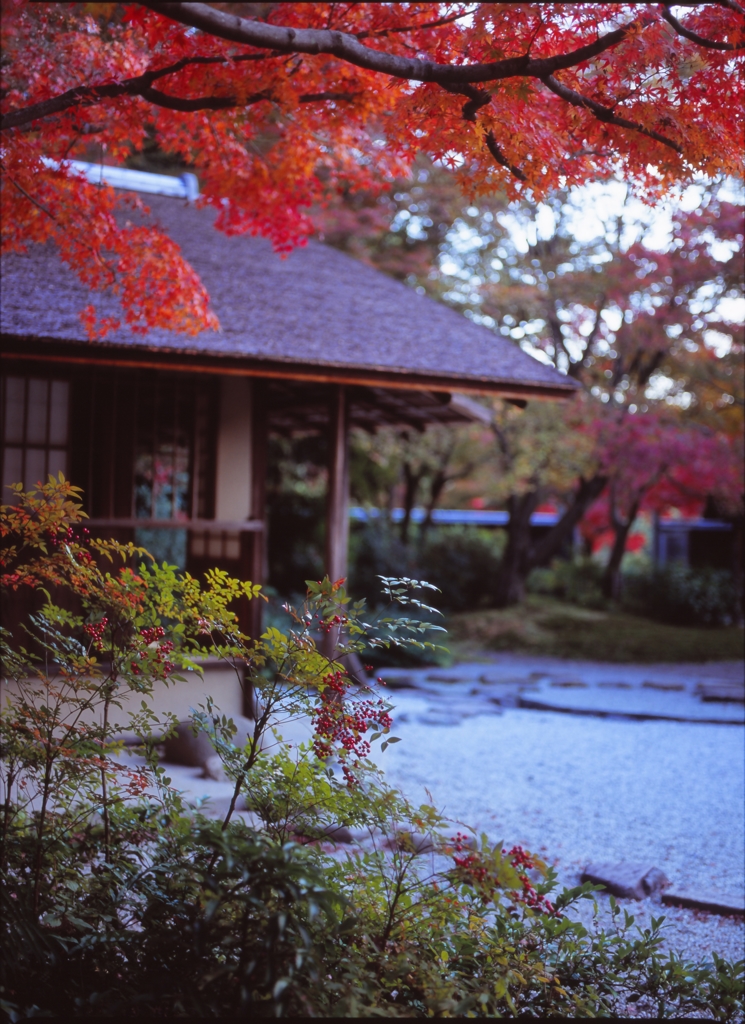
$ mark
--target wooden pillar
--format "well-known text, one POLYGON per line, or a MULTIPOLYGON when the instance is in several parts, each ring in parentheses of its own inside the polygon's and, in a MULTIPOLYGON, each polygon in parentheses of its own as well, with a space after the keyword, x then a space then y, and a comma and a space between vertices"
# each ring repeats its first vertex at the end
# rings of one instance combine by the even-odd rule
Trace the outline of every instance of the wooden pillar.
MULTIPOLYGON (((263 394, 262 382, 254 380, 252 399, 251 460, 252 475, 251 479, 250 518, 264 522, 264 530, 243 534, 242 557, 244 549, 248 576, 253 583, 265 584, 267 576, 266 490, 267 454, 267 412, 263 394)), ((248 618, 245 631, 253 638, 258 638, 262 631, 262 601, 257 599, 248 603, 248 618)))
MULTIPOLYGON (((257 531, 244 531, 240 538, 240 575, 242 579, 261 584, 266 581, 267 569, 266 540, 266 458, 267 440, 266 403, 263 399, 261 383, 253 380, 250 399, 250 437, 246 438, 246 443, 250 448, 249 518, 263 522, 265 529, 257 531)), ((262 634, 262 619, 263 601, 256 599, 249 601, 240 599, 239 624, 242 632, 255 640, 262 634)), ((243 690, 243 714, 250 719, 256 716, 256 704, 254 688, 244 677, 243 690)))
POLYGON ((349 467, 348 444, 348 402, 346 386, 337 384, 333 388, 330 406, 329 443, 329 469, 327 501, 325 568, 332 582, 347 576, 347 559, 349 532, 349 467))
MULTIPOLYGON (((335 385, 332 389, 329 411, 329 450, 325 558, 325 572, 333 583, 347 575, 349 523, 348 412, 347 392, 344 385, 335 385)), ((332 662, 336 657, 340 630, 336 627, 323 637, 319 647, 322 654, 332 662)))

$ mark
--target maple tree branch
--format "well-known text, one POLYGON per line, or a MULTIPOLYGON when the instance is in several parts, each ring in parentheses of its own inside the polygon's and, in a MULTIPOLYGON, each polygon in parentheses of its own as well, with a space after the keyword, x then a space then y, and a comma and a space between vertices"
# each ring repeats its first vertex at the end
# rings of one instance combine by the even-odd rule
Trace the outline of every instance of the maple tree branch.
MULTIPOLYGON (((192 112, 205 109, 214 110, 231 109, 239 104, 235 96, 222 97, 206 96, 194 98, 176 97, 162 92, 151 87, 146 87, 139 90, 136 94, 149 102, 164 108, 185 112, 192 112)), ((247 106, 271 98, 270 93, 260 92, 246 97, 241 106, 247 106)))
POLYGON ((575 106, 589 110, 602 122, 634 130, 651 138, 682 154, 682 147, 669 138, 628 119, 617 116, 611 109, 590 98, 585 96, 561 83, 551 74, 541 78, 542 82, 553 92, 561 98, 575 106))
POLYGON ((742 15, 745 16, 745 8, 743 7, 734 0, 718 0, 720 6, 722 6, 742 15))
POLYGON ((517 167, 508 161, 498 144, 492 131, 490 129, 485 136, 485 142, 489 151, 497 163, 509 170, 516 178, 522 182, 528 181, 526 175, 517 167))
MULTIPOLYGON (((468 98, 462 109, 463 118, 470 122, 475 122, 478 110, 487 105, 491 100, 491 95, 486 91, 465 83, 454 85, 445 85, 441 87, 452 94, 466 95, 468 98)), ((525 174, 517 167, 509 162, 498 144, 492 130, 489 130, 485 137, 486 146, 492 156, 499 165, 506 168, 519 180, 523 182, 527 180, 525 174)))
POLYGON ((65 110, 72 106, 88 106, 107 98, 114 98, 126 94, 143 95, 142 90, 150 87, 152 83, 168 75, 174 74, 189 66, 223 64, 273 58, 275 54, 246 54, 233 57, 189 57, 163 68, 147 72, 119 83, 100 86, 79 86, 47 100, 4 114, 0 120, 0 131, 21 126, 65 110))
POLYGON ((400 27, 393 27, 376 31, 364 31, 359 33, 355 33, 357 39, 361 39, 373 36, 377 37, 386 36, 393 33, 402 33, 438 27, 452 23, 462 18, 474 14, 477 8, 456 13, 437 20, 419 25, 412 25, 400 27))
MULTIPOLYGON (((11 176, 7 175, 9 182, 30 202, 44 214, 52 220, 62 231, 68 230, 51 211, 31 195, 11 176)), ((91 252, 98 263, 101 266, 108 272, 112 284, 116 283, 116 273, 101 256, 99 251, 89 243, 80 237, 74 236, 76 242, 86 248, 91 252)))
MULTIPOLYGON (((0 119, 0 129, 5 130, 22 126, 74 107, 82 107, 94 105, 104 99, 127 95, 138 96, 158 106, 183 112, 190 112, 204 109, 219 110, 251 105, 260 101, 273 99, 271 92, 254 93, 240 103, 236 96, 184 98, 173 96, 151 87, 151 82, 178 71, 191 64, 230 64, 229 58, 187 58, 174 65, 127 80, 121 83, 102 86, 85 86, 77 87, 48 100, 11 112, 0 119)), ((300 103, 328 101, 351 101, 360 93, 329 92, 306 94, 298 97, 300 103)))
POLYGON ((174 2, 152 2, 145 0, 142 5, 175 21, 195 27, 208 34, 230 41, 284 53, 330 54, 350 64, 401 79, 446 84, 489 82, 519 76, 542 77, 589 60, 624 40, 635 23, 628 24, 568 53, 533 60, 527 55, 491 62, 466 65, 445 64, 414 58, 403 57, 363 45, 355 35, 331 29, 297 29, 244 19, 202 3, 174 2))
POLYGON ((745 49, 745 44, 738 45, 710 40, 687 28, 680 23, 673 15, 668 5, 662 5, 661 10, 662 17, 672 26, 676 33, 699 45, 707 48, 725 51, 735 51, 745 49))
MULTIPOLYGON (((191 112, 204 109, 217 110, 230 109, 238 106, 245 107, 265 100, 272 101, 274 98, 271 92, 261 92, 250 95, 240 102, 235 96, 221 97, 209 97, 185 98, 173 96, 152 88, 144 88, 136 94, 150 102, 165 108, 185 112, 191 112)), ((353 100, 360 93, 329 92, 305 94, 298 97, 300 103, 339 101, 346 102, 353 100)))

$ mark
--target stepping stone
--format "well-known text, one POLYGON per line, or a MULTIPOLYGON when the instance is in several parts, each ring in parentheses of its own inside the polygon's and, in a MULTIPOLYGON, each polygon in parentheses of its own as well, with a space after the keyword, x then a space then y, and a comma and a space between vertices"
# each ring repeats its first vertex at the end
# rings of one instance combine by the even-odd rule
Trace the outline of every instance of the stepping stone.
POLYGON ((627 682, 620 681, 618 682, 601 682, 597 683, 598 688, 611 689, 620 689, 627 690, 633 688, 632 684, 627 682))
POLYGON ((697 685, 694 692, 705 702, 734 702, 745 703, 745 682, 722 680, 701 680, 697 685))
POLYGON ((431 681, 447 683, 451 683, 469 682, 468 678, 462 675, 458 675, 438 673, 431 673, 426 676, 426 681, 431 681))
POLYGON ((607 891, 613 895, 622 898, 641 900, 668 886, 670 882, 661 870, 648 864, 619 863, 615 864, 591 864, 586 867, 581 876, 581 881, 604 885, 607 891))
POLYGON ((389 676, 382 672, 380 677, 385 683, 388 689, 392 690, 414 689, 418 689, 419 685, 417 679, 412 675, 405 675, 389 676))
POLYGON ((726 915, 745 915, 745 897, 741 895, 727 895, 723 896, 685 891, 670 891, 664 893, 662 897, 662 903, 671 906, 678 906, 726 915))
MULTIPOLYGON (((480 676, 479 681, 484 684, 490 685, 530 686, 535 684, 537 680, 531 676, 522 676, 518 677, 512 676, 502 676, 489 673, 480 676)), ((545 678, 544 675, 538 678, 545 678)))
POLYGON ((642 688, 660 691, 679 692, 685 690, 685 686, 679 683, 654 681, 650 680, 645 680, 642 684, 642 688))
POLYGON ((588 684, 580 681, 566 680, 568 681, 551 681, 550 686, 560 688, 587 688, 588 684))
POLYGON ((438 711, 434 711, 418 718, 418 723, 430 726, 443 726, 450 727, 460 725, 462 720, 461 716, 448 715, 438 711))
POLYGON ((643 711, 640 707, 632 710, 627 704, 613 706, 610 693, 605 707, 593 700, 594 690, 589 690, 570 701, 569 697, 561 694, 540 694, 536 697, 519 694, 516 706, 526 709, 619 720, 693 722, 701 724, 734 725, 745 724, 745 716, 731 708, 713 709, 709 714, 701 713, 699 703, 693 701, 678 714, 658 711, 658 706, 643 711))

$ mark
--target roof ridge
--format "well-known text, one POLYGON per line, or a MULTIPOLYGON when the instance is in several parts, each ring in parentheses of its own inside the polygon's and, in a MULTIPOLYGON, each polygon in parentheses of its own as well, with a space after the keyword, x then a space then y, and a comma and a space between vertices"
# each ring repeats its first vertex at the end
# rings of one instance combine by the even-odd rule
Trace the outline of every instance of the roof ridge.
POLYGON ((200 196, 197 176, 190 172, 183 172, 178 176, 158 173, 75 160, 58 161, 42 156, 42 161, 47 167, 58 169, 69 167, 75 172, 83 176, 92 184, 104 183, 119 189, 144 193, 165 195, 175 198, 183 198, 191 202, 200 196))

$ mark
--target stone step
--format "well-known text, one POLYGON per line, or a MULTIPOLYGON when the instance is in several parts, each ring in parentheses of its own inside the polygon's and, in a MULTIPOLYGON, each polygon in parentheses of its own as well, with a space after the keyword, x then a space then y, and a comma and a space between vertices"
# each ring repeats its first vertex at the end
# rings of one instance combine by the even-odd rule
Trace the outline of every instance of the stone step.
POLYGON ((745 915, 745 896, 739 895, 717 895, 687 891, 681 891, 672 889, 662 894, 662 903, 671 906, 678 906, 725 915, 745 915))

